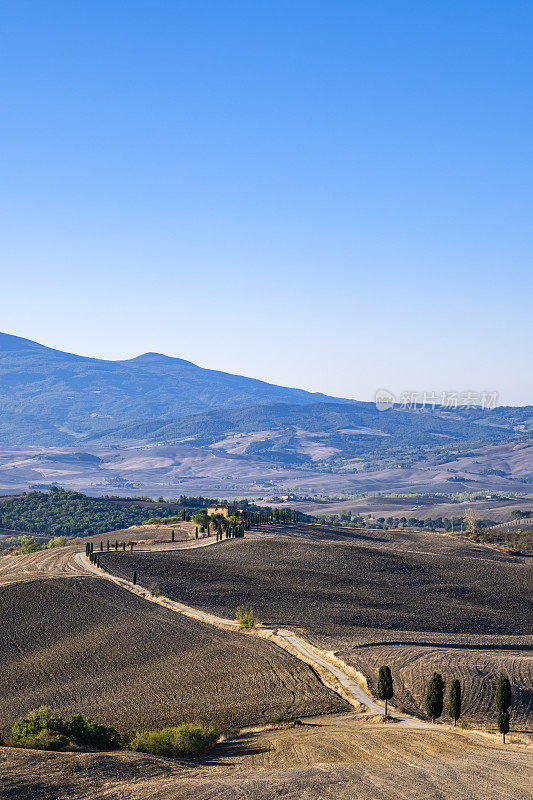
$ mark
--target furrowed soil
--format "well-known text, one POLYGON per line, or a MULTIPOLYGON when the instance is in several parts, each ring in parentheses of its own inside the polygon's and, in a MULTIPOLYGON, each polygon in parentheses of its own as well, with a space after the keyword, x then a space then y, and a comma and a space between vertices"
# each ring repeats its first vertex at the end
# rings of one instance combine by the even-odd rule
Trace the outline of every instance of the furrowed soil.
POLYGON ((157 584, 163 595, 226 617, 233 617, 238 605, 252 606, 261 622, 275 626, 291 626, 325 649, 337 651, 342 659, 366 674, 372 690, 380 664, 387 663, 393 668, 397 706, 412 712, 423 712, 423 699, 428 679, 435 670, 442 671, 448 684, 453 676, 463 680, 463 707, 470 720, 476 723, 494 721, 493 697, 497 675, 508 675, 513 685, 512 725, 532 729, 533 671, 531 624, 533 617, 533 572, 526 559, 507 556, 486 547, 447 536, 424 533, 363 535, 336 528, 304 526, 281 526, 275 535, 255 534, 242 540, 225 540, 213 547, 187 551, 104 554, 101 561, 106 569, 125 578, 136 568, 140 585, 157 584))
POLYGON ((136 753, 48 753, 0 748, 0 771, 3 776, 3 800, 155 800, 270 800, 275 797, 291 800, 443 800, 533 800, 533 751, 524 744, 510 742, 504 746, 496 738, 469 733, 433 730, 417 731, 361 723, 353 713, 313 719, 301 727, 247 734, 219 745, 203 759, 188 762, 147 756, 136 753))
POLYGON ((64 716, 79 712, 116 727, 124 733, 188 721, 214 722, 219 730, 269 721, 279 712, 298 716, 344 710, 350 706, 323 686, 310 668, 276 647, 257 638, 218 629, 187 618, 135 596, 97 577, 56 578, 17 582, 0 587, 0 613, 2 621, 2 646, 0 650, 0 729, 5 735, 16 718, 45 703, 64 716))

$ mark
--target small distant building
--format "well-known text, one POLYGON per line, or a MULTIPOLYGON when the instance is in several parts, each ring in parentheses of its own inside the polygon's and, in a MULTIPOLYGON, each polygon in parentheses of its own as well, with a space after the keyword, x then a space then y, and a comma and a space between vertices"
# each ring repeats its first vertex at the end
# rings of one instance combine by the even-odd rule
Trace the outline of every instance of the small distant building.
POLYGON ((223 516, 226 518, 235 515, 237 516, 242 513, 240 509, 233 505, 227 504, 216 504, 207 507, 207 512, 208 516, 218 514, 223 516))

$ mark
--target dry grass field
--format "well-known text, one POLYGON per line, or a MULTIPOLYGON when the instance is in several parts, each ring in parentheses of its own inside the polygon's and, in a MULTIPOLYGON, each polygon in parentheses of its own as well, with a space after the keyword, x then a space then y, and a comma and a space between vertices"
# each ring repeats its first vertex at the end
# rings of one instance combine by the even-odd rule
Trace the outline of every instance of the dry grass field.
POLYGON ((116 726, 122 733, 186 721, 214 722, 220 729, 268 721, 283 711, 297 716, 343 710, 349 706, 321 684, 311 669, 280 649, 256 638, 212 628, 136 597, 106 581, 91 577, 56 578, 19 582, 0 588, 0 613, 2 620, 2 647, 0 651, 0 730, 4 734, 15 720, 32 708, 46 704, 65 715, 79 712, 116 726))
POLYGON ((383 726, 361 723, 353 713, 312 719, 302 727, 248 734, 219 745, 202 761, 189 762, 144 756, 138 753, 99 754, 83 753, 46 753, 0 748, 0 772, 4 775, 2 800, 185 800, 271 800, 275 797, 290 800, 445 800, 533 800, 533 752, 530 747, 510 741, 505 747, 494 738, 465 732, 400 730, 393 725, 383 726))
POLYGON ((493 696, 497 674, 507 674, 514 687, 513 726, 530 730, 533 726, 533 655, 531 629, 533 614, 533 574, 527 560, 504 555, 484 546, 446 536, 423 533, 362 535, 322 526, 302 526, 278 531, 278 536, 264 535, 226 541, 202 550, 104 555, 103 562, 109 570, 126 577, 136 568, 141 585, 157 584, 166 596, 232 618, 238 605, 251 605, 262 622, 300 629, 308 639, 326 649, 338 651, 342 659, 368 676, 371 690, 380 665, 387 662, 392 668, 396 683, 396 703, 412 713, 422 712, 426 682, 434 670, 442 671, 448 683, 455 676, 463 681, 464 717, 474 724, 494 724, 493 696))

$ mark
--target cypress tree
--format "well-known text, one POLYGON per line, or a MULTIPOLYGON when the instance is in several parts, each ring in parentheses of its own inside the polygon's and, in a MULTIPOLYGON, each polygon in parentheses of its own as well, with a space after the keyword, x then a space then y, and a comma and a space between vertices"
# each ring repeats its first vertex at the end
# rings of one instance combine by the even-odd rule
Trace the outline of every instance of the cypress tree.
POLYGON ((385 716, 387 716, 388 710, 388 701, 394 696, 393 685, 393 681, 390 668, 384 665, 380 667, 377 688, 377 695, 379 700, 385 700, 385 716))
POLYGON ((126 548, 126 543, 127 542, 123 541, 123 552, 125 552, 126 548))
POLYGON ((107 543, 107 549, 109 552, 110 546, 110 542, 108 538, 107 543))
POLYGON ((135 585, 137 582, 137 571, 134 570, 133 573, 132 579, 132 583, 135 585))
POLYGON ((502 735, 503 739, 503 743, 505 743, 505 735, 509 732, 510 720, 508 710, 512 703, 512 698, 511 685, 509 679, 504 676, 498 677, 495 699, 495 703, 498 710, 497 722, 499 731, 502 735))
POLYGON ((459 679, 453 679, 450 687, 449 702, 449 715, 454 721, 454 726, 456 726, 457 721, 461 715, 461 685, 459 679))
POLYGON ((133 552, 134 544, 134 542, 130 542, 130 551, 133 552))
POLYGON ((498 711, 507 711, 512 702, 512 698, 511 687, 509 679, 504 676, 500 676, 498 679, 495 697, 495 703, 498 711))
POLYGON ((198 539, 198 527, 196 527, 195 530, 195 539, 198 539))
POLYGON ((175 542, 175 531, 176 530, 172 529, 172 542, 175 542))
POLYGON ((432 720, 433 723, 441 716, 443 708, 443 703, 444 681, 441 674, 435 672, 430 680, 428 684, 425 701, 425 707, 428 715, 432 720))
POLYGON ((100 544, 100 550, 102 553, 103 549, 103 542, 101 539, 100 544))
POLYGON ((502 708, 498 713, 497 719, 498 729, 502 735, 504 745, 505 743, 505 735, 509 732, 510 720, 508 711, 502 708))
POLYGON ((117 552, 118 548, 118 540, 115 540, 115 549, 117 552))

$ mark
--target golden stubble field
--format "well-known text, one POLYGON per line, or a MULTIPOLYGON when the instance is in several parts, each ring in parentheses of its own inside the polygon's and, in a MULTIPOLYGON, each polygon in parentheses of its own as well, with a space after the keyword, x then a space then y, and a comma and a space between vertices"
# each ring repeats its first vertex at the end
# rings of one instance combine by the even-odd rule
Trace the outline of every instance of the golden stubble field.
POLYGON ((134 800, 270 800, 275 797, 293 800, 466 800, 531 800, 533 796, 533 749, 523 744, 502 745, 493 737, 447 730, 417 731, 361 722, 355 713, 312 718, 301 727, 250 733, 218 745, 204 760, 189 762, 150 757, 135 753, 106 754, 66 753, 51 754, 0 748, 0 768, 4 776, 3 800, 134 800))

